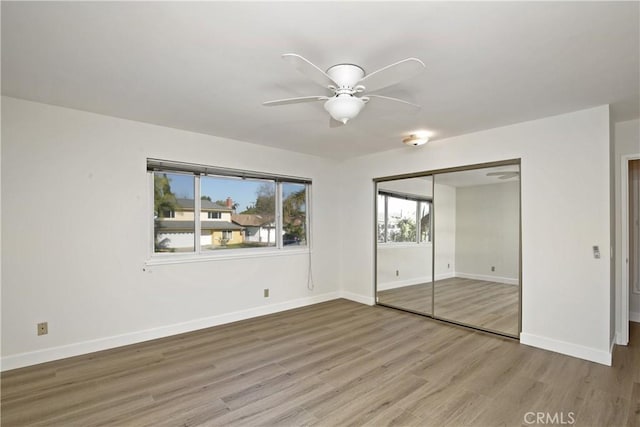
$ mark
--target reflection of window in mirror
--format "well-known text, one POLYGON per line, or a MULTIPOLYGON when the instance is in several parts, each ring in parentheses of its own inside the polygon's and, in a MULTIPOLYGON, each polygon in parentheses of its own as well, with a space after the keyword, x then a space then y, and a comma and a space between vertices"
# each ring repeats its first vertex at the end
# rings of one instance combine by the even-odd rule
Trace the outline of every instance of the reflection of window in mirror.
POLYGON ((426 243, 431 241, 431 200, 414 196, 390 192, 384 192, 380 191, 378 194, 378 208, 377 217, 378 243, 426 243))

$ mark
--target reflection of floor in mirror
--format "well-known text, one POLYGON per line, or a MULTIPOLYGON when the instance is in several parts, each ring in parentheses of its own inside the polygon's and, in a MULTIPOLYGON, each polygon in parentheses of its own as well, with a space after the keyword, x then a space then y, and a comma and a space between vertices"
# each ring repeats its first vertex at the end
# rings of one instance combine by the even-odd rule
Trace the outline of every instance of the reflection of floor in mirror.
MULTIPOLYGON (((518 335, 518 291, 519 287, 515 285, 461 278, 450 278, 435 282, 436 303, 435 310, 435 315, 441 318, 501 332, 512 335, 518 335)), ((432 300, 431 282, 397 288, 378 292, 378 302, 400 308, 423 313, 431 314, 432 300)))

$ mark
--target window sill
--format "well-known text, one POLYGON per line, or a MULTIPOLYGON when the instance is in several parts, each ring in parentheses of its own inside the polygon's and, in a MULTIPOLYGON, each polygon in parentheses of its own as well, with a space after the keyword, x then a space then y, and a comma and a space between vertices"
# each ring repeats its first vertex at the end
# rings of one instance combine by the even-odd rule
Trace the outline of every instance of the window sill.
POLYGON ((386 243, 378 243, 378 247, 381 248, 414 248, 425 247, 429 247, 433 244, 430 242, 424 242, 420 243, 408 242, 401 242, 397 243, 393 242, 388 242, 386 243))
POLYGON ((204 254, 198 255, 194 254, 157 256, 151 258, 145 261, 145 266, 151 266, 190 263, 228 260, 286 256, 307 255, 312 251, 307 247, 297 249, 276 249, 256 251, 243 251, 235 252, 235 250, 228 250, 230 252, 211 254, 204 254), (235 253, 229 253, 232 251, 235 253))

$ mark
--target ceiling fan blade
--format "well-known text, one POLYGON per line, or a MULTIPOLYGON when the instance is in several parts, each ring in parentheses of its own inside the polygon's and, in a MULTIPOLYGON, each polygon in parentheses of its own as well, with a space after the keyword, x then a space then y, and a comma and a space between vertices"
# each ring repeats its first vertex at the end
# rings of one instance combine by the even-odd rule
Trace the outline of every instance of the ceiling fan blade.
POLYGON ((275 100, 264 102, 263 103, 264 106, 275 106, 291 104, 308 102, 321 101, 327 100, 330 98, 326 96, 308 96, 304 97, 288 98, 285 99, 275 100))
POLYGON ((392 64, 368 74, 360 80, 359 84, 363 85, 368 92, 378 90, 393 85, 410 78, 422 72, 426 67, 422 61, 416 58, 409 58, 392 64))
POLYGON ((515 171, 504 171, 500 172, 491 172, 486 174, 486 176, 496 176, 500 178, 498 179, 506 179, 520 175, 519 174, 519 172, 515 171))
POLYGON ((308 77, 315 82, 326 88, 329 86, 339 86, 327 73, 305 58, 297 54, 292 53, 282 54, 282 58, 291 64, 300 72, 308 77))
MULTIPOLYGON (((391 101, 402 103, 418 109, 422 107, 421 106, 413 103, 396 98, 379 95, 371 94, 367 94, 366 98, 376 98, 391 101)), ((364 96, 363 99, 365 98, 364 96)))

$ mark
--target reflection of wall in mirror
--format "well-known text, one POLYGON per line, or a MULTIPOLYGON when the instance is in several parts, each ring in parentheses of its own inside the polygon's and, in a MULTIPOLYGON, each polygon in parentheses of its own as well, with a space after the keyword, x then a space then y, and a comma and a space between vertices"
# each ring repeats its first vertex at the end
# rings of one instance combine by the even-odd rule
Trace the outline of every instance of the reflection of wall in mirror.
POLYGON ((518 284, 519 272, 519 180, 505 183, 458 188, 456 195, 456 276, 505 283, 518 284))

